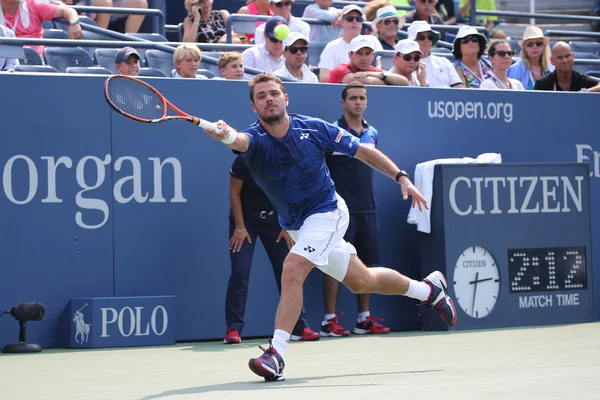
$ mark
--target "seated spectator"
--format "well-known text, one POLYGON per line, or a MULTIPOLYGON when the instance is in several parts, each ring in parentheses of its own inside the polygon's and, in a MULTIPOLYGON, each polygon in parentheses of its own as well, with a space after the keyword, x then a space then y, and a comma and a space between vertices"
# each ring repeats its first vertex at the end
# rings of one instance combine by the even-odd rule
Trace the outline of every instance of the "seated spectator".
POLYGON ((442 18, 445 25, 452 25, 456 24, 457 18, 456 20, 455 7, 454 0, 438 0, 436 6, 436 10, 442 18))
POLYGON ((221 54, 217 62, 218 67, 219 67, 221 74, 224 79, 233 80, 242 80, 244 75, 244 65, 243 61, 242 54, 237 52, 226 52, 221 54))
POLYGON ((302 33, 296 32, 292 32, 283 42, 284 49, 283 56, 285 59, 285 65, 280 69, 274 72, 274 75, 298 81, 313 83, 319 83, 318 79, 315 74, 311 71, 305 63, 307 58, 308 49, 309 43, 307 38, 302 33))
POLYGON ((123 75, 130 76, 138 76, 140 71, 140 56, 136 49, 129 47, 125 47, 120 49, 115 56, 115 60, 116 68, 119 73, 123 75))
MULTIPOLYGON (((237 13, 239 14, 243 14, 273 16, 273 13, 270 7, 270 0, 251 0, 247 2, 247 5, 240 8, 237 13)), ((248 41, 254 40, 255 37, 254 34, 246 34, 248 41)), ((264 21, 256 21, 256 27, 264 23, 264 21)))
POLYGON ((196 45, 183 44, 177 47, 173 55, 173 60, 175 67, 175 71, 174 78, 199 79, 209 79, 202 75, 196 75, 202 56, 200 49, 196 45))
MULTIPOLYGON (((215 43, 219 42, 226 43, 226 21, 230 15, 227 10, 212 10, 213 0, 185 0, 185 5, 188 15, 183 22, 183 42, 215 43)), ((240 42, 238 38, 237 42, 240 42)))
MULTIPOLYGON (((344 7, 342 11, 342 18, 341 22, 342 30, 342 36, 339 38, 328 43, 321 54, 320 61, 318 66, 320 70, 319 78, 320 82, 328 82, 328 75, 335 67, 349 62, 348 54, 351 50, 351 41, 360 35, 364 19, 362 11, 359 6, 352 4, 344 7)), ((377 51, 383 50, 378 40, 373 36, 364 36, 373 41, 373 48, 377 51)), ((380 56, 376 64, 377 68, 381 66, 380 56)))
POLYGON ((409 86, 413 86, 428 87, 426 67, 420 60, 423 55, 416 41, 408 39, 400 40, 395 47, 396 54, 393 57, 394 66, 387 72, 400 75, 407 79, 409 86))
POLYGON ((520 81, 526 90, 533 90, 536 82, 544 76, 554 71, 554 67, 550 64, 550 51, 549 40, 544 35, 541 29, 535 26, 530 26, 525 29, 523 39, 518 43, 521 47, 520 59, 508 69, 508 77, 516 79, 520 81))
POLYGON ((408 39, 414 40, 418 43, 423 56, 420 61, 424 63, 427 73, 427 80, 430 87, 443 88, 453 87, 454 88, 464 88, 465 86, 451 62, 446 58, 430 54, 432 49, 440 38, 440 34, 432 29, 428 23, 424 21, 414 21, 408 29, 408 39))
MULTIPOLYGON (((290 32, 299 32, 308 38, 310 35, 310 28, 309 24, 295 17, 291 13, 291 9, 293 4, 293 0, 270 0, 271 8, 275 16, 279 16, 285 19, 290 30, 290 32)), ((263 23, 257 27, 255 33, 255 44, 259 45, 264 43, 265 40, 263 35, 265 27, 265 23, 263 23)))
MULTIPOLYGON (((394 6, 409 6, 411 5, 409 0, 390 0, 390 3, 394 6)), ((405 16, 408 12, 407 10, 397 10, 397 14, 400 18, 401 17, 405 16)))
MULTIPOLYGON (((0 57, 0 71, 8 71, 13 70, 15 66, 19 65, 19 62, 17 58, 10 58, 0 57)), ((13 31, 9 29, 2 25, 0 25, 0 37, 16 37, 13 31)))
POLYGON ((441 16, 436 12, 436 6, 437 0, 415 0, 415 10, 409 12, 404 16, 407 23, 411 23, 420 20, 428 22, 430 24, 443 24, 443 20, 441 16))
POLYGON ((492 77, 492 67, 488 60, 482 58, 488 40, 474 28, 469 26, 462 26, 459 30, 453 44, 453 48, 452 52, 456 60, 453 64, 459 76, 466 88, 479 88, 480 84, 486 79, 492 77))
MULTIPOLYGON (((70 39, 81 39, 83 36, 77 12, 72 8, 63 4, 58 5, 34 0, 1 0, 0 5, 0 25, 4 25, 14 33, 17 38, 34 38, 39 39, 43 38, 43 21, 55 18, 63 18, 69 21, 69 26, 68 31, 70 39)), ((28 46, 37 51, 43 58, 43 46, 28 46)))
MULTIPOLYGON (((285 60, 283 57, 283 45, 281 41, 275 38, 274 30, 277 25, 283 24, 287 25, 287 21, 283 18, 278 16, 273 16, 265 24, 264 36, 265 40, 264 44, 251 47, 244 50, 242 54, 244 66, 255 68, 268 72, 273 72, 282 68, 285 64, 285 60)), ((243 79, 252 79, 252 74, 245 74, 243 79)))
POLYGON ((524 90, 523 86, 520 81, 507 77, 507 69, 511 66, 514 53, 509 43, 504 40, 495 40, 490 46, 488 50, 489 58, 493 66, 493 76, 487 79, 480 84, 480 89, 492 89, 515 90, 524 90))
POLYGON ((376 34, 383 49, 384 50, 394 50, 395 46, 397 42, 396 38, 398 31, 404 24, 404 18, 397 17, 396 9, 392 6, 384 6, 386 7, 379 8, 376 13, 376 17, 371 25, 374 33, 376 34))
POLYGON ((315 3, 309 5, 304 9, 303 18, 311 18, 318 19, 331 23, 328 25, 313 25, 311 28, 309 40, 312 42, 328 43, 338 38, 341 33, 341 26, 340 22, 341 14, 341 10, 331 6, 334 0, 315 0, 315 3))
MULTIPOLYGON (((483 26, 487 28, 490 34, 491 38, 502 39, 507 39, 506 35, 503 31, 499 30, 496 24, 498 19, 496 16, 486 16, 478 15, 476 19, 476 24, 479 26, 483 26)), ((496 11, 496 0, 476 0, 476 9, 483 11, 496 11)), ((459 7, 459 17, 470 19, 471 0, 460 0, 459 7)))
POLYGON ((373 41, 367 36, 360 35, 352 40, 350 44, 350 51, 348 55, 349 62, 336 67, 331 72, 328 76, 328 83, 342 83, 346 84, 354 81, 358 81, 366 85, 390 85, 407 86, 409 83, 406 78, 396 74, 385 72, 379 68, 372 66, 375 55, 375 46, 373 41))
POLYGON ((587 92, 600 92, 600 82, 587 75, 581 74, 573 70, 574 60, 575 58, 572 49, 568 43, 561 41, 555 44, 552 48, 551 55, 551 62, 555 67, 555 71, 543 77, 535 83, 535 90, 556 91, 587 92))
MULTIPOLYGON (((114 31, 124 33, 137 33, 139 30, 144 20, 145 16, 141 15, 113 14, 97 13, 92 15, 92 17, 100 28, 107 28, 114 31)), ((97 7, 139 8, 148 9, 148 4, 147 0, 93 0, 90 5, 97 7)))

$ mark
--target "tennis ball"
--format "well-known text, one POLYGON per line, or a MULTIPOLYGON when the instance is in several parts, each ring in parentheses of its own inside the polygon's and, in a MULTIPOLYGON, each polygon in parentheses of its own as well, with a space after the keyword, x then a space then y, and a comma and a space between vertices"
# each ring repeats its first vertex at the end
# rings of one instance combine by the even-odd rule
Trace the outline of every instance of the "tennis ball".
POLYGON ((276 26, 274 30, 274 34, 276 39, 282 41, 287 38, 290 32, 290 30, 288 26, 284 24, 279 24, 281 25, 276 26))

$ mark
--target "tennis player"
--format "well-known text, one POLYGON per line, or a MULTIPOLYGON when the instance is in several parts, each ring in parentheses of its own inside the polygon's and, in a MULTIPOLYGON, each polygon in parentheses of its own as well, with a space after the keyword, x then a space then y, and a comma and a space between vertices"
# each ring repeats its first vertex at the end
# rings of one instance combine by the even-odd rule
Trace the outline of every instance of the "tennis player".
POLYGON ((316 118, 287 113, 288 96, 280 79, 269 73, 254 76, 249 83, 251 106, 258 116, 258 121, 242 132, 238 132, 221 120, 217 124, 220 133, 210 129, 205 130, 213 139, 221 141, 237 153, 243 154, 253 177, 270 199, 278 213, 280 226, 288 231, 295 243, 284 262, 280 302, 277 311, 273 338, 261 356, 249 360, 250 370, 268 381, 284 380, 284 358, 290 335, 301 311, 303 299, 303 283, 314 266, 346 285, 353 293, 374 293, 407 296, 418 300, 438 313, 449 327, 456 325, 456 309, 446 290, 446 279, 440 271, 433 272, 422 281, 413 280, 391 269, 381 267, 369 268, 357 257, 355 248, 343 239, 349 223, 349 214, 344 200, 337 194, 324 159, 328 153, 339 152, 358 159, 399 183, 404 201, 412 196, 412 207, 428 208, 426 200, 411 182, 408 176, 378 149, 360 144, 360 140, 343 129, 316 118))

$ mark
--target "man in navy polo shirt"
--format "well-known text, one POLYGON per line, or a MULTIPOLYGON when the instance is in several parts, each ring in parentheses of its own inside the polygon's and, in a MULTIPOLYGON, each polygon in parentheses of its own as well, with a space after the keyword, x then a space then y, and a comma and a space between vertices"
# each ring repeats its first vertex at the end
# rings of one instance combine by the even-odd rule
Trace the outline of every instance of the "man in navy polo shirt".
MULTIPOLYGON (((337 192, 346 202, 350 215, 349 226, 343 239, 356 247, 357 254, 367 267, 380 267, 379 234, 379 223, 373 189, 373 169, 361 161, 338 152, 333 152, 326 160, 337 192)), ((359 139, 362 146, 377 147, 378 133, 376 129, 368 125, 363 115, 367 105, 367 89, 361 82, 352 82, 343 88, 341 103, 345 114, 332 125, 340 127, 359 139)), ((324 281, 325 318, 322 323, 320 336, 350 336, 350 331, 343 328, 336 315, 336 306, 340 282, 325 274, 324 281)), ((382 334, 389 333, 390 329, 380 324, 370 315, 369 294, 357 294, 358 312, 357 324, 353 331, 357 334, 382 334)))
POLYGON ((433 272, 422 281, 413 280, 389 268, 367 268, 357 256, 355 248, 343 239, 349 224, 349 213, 344 200, 338 195, 325 162, 326 156, 332 152, 338 152, 360 160, 381 172, 399 184, 403 200, 412 197, 412 207, 428 208, 426 200, 402 170, 378 149, 361 144, 359 139, 341 128, 317 118, 286 113, 289 99, 281 80, 273 74, 263 73, 256 76, 249 82, 251 105, 260 119, 240 133, 221 120, 217 122, 217 130, 204 129, 213 139, 222 142, 237 153, 243 154, 253 177, 269 198, 279 214, 279 225, 290 234, 295 243, 284 262, 279 306, 276 315, 274 335, 269 347, 264 348, 261 356, 250 359, 248 365, 253 372, 268 381, 284 380, 284 358, 290 336, 302 308, 302 287, 307 276, 314 266, 345 284, 354 293, 375 293, 406 296, 416 299, 440 315, 446 324, 453 327, 457 320, 455 307, 447 292, 447 281, 440 271, 433 272))

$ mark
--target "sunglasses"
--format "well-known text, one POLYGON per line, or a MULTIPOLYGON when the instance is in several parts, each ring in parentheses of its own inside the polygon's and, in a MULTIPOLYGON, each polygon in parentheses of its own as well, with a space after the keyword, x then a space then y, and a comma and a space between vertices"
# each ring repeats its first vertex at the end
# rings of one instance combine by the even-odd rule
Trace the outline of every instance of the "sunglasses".
MULTIPOLYGON (((403 54, 405 55, 402 55, 403 60, 409 62, 414 59, 415 62, 419 62, 421 58, 421 56, 419 55, 403 54)), ((399 56, 402 53, 398 53, 399 56)))
POLYGON ((297 54, 298 52, 302 53, 306 53, 308 49, 308 47, 307 46, 295 47, 290 46, 286 49, 292 54, 297 54))
POLYGON ((272 39, 269 35, 268 37, 269 39, 272 43, 277 44, 281 42, 280 40, 273 38, 272 39))
POLYGON ((398 25, 399 23, 399 19, 387 19, 383 20, 384 25, 386 25, 386 26, 392 23, 395 25, 398 25))
POLYGON ((351 22, 355 21, 361 23, 364 21, 363 17, 361 16, 345 16, 344 18, 347 22, 351 22))
POLYGON ((427 3, 431 4, 435 3, 436 0, 419 0, 419 2, 424 4, 427 3))
POLYGON ((544 45, 544 42, 542 41, 537 41, 535 42, 530 42, 526 43, 526 47, 530 47, 530 48, 534 46, 535 45, 536 47, 540 47, 544 45))
POLYGON ((468 44, 469 42, 478 43, 479 41, 479 40, 478 36, 473 35, 469 35, 461 39, 461 43, 464 44, 468 44))
POLYGON ((508 56, 512 57, 515 53, 514 51, 507 51, 499 50, 494 53, 490 55, 493 56, 497 55, 501 57, 504 57, 508 55, 508 56))
POLYGON ((287 7, 291 7, 293 3, 294 2, 289 1, 287 2, 281 2, 275 3, 275 6, 279 8, 283 7, 283 6, 287 7))
POLYGON ((432 35, 418 35, 416 39, 418 41, 422 41, 426 40, 433 41, 434 36, 432 35))

